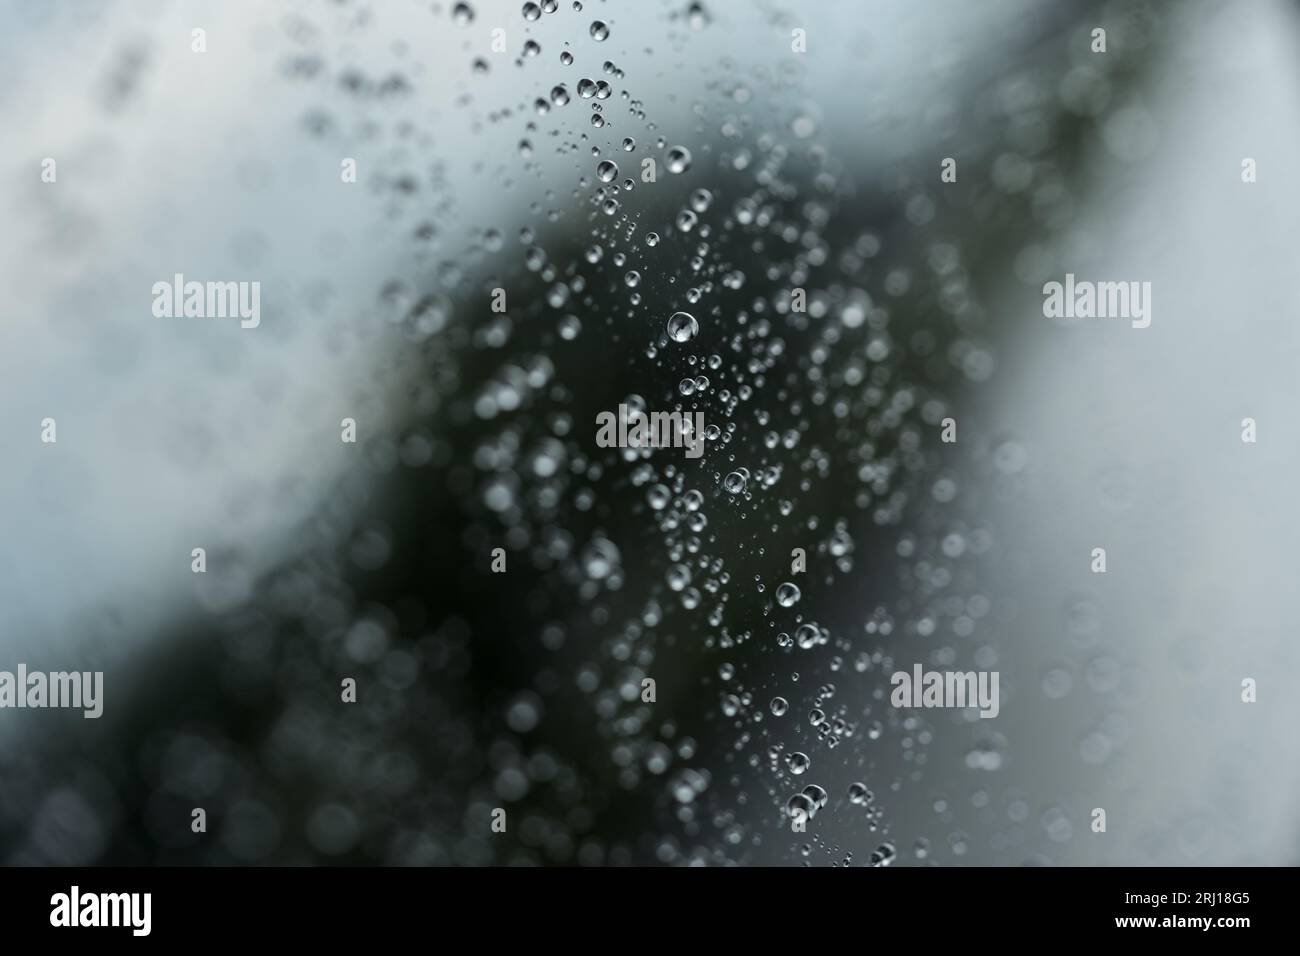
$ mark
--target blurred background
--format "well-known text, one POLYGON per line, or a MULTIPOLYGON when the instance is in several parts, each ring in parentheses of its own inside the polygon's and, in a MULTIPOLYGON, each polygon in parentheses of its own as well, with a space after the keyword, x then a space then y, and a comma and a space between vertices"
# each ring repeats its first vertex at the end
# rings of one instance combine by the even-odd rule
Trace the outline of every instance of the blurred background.
POLYGON ((1294 865, 1300 793, 1294 651, 1298 352, 1289 292, 1300 131, 1297 8, 1280 0, 1097 3, 1086 0, 727 2, 43 2, 0 2, 0 463, 0 670, 103 670, 105 713, 0 710, 0 860, 7 864, 1294 865), (597 447, 594 416, 624 405, 705 413, 705 457, 597 447), (1152 282, 1152 324, 1044 318, 1041 285, 1070 271, 1082 279, 1152 282), (1001 713, 891 708, 889 674, 913 666, 1000 672, 1001 713), (151 286, 180 272, 189 279, 261 282, 262 323, 153 317, 151 286), (679 343, 665 329, 678 310, 696 317, 699 333, 679 343), (791 832, 791 809, 815 810, 804 833, 791 832), (1090 573, 1092 548, 1107 548, 1107 574, 1090 573), (58 444, 40 443, 44 417, 57 419, 58 444), (357 421, 357 444, 340 442, 341 419, 357 421), (1242 679, 1258 681, 1258 702, 1241 702, 1242 679))

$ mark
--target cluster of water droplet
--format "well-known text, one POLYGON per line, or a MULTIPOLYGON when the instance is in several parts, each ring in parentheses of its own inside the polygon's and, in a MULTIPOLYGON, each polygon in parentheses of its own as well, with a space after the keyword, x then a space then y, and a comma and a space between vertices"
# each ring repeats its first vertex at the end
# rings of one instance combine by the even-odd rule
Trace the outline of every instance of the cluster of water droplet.
MULTIPOLYGON (((960 562, 989 548, 988 532, 947 515, 962 491, 952 474, 933 476, 932 433, 949 408, 945 396, 917 370, 954 364, 974 380, 986 372, 988 355, 972 342, 952 348, 932 326, 896 328, 895 316, 926 312, 967 322, 974 304, 955 245, 935 241, 919 263, 893 253, 882 236, 842 209, 850 186, 785 75, 734 75, 725 62, 700 81, 690 123, 666 137, 635 84, 652 90, 655 78, 625 70, 617 17, 589 21, 575 2, 576 27, 557 53, 529 34, 518 62, 529 82, 485 119, 518 132, 518 157, 502 180, 530 176, 532 222, 515 233, 485 223, 463 255, 437 265, 437 288, 423 293, 395 280, 380 299, 421 353, 415 405, 444 417, 473 438, 413 429, 391 454, 403 463, 453 462, 456 440, 469 443, 446 483, 479 520, 468 540, 484 568, 495 545, 531 566, 543 591, 569 596, 581 613, 544 625, 539 642, 575 679, 592 708, 615 786, 631 794, 653 779, 670 798, 670 824, 710 859, 734 858, 779 838, 797 850, 788 819, 791 807, 847 821, 868 836, 887 827, 885 808, 856 776, 877 772, 876 751, 835 752, 845 741, 892 741, 891 761, 919 774, 929 734, 918 718, 893 715, 879 693, 899 635, 928 637, 941 623, 971 632, 988 607, 953 597, 965 587, 960 562), (596 447, 590 413, 617 408, 704 414, 704 456, 694 461, 677 449, 596 447), (863 552, 889 562, 887 574, 908 596, 897 617, 873 603, 863 552), (727 655, 722 669, 705 668, 708 706, 697 711, 685 703, 701 676, 675 665, 699 653, 727 655), (673 693, 681 715, 641 697, 643 679, 675 673, 693 686, 673 693), (861 608, 824 616, 838 585, 860 596, 861 608), (489 314, 485 289, 506 288, 509 314, 489 314), (920 529, 901 527, 909 508, 928 509, 920 529), (766 794, 777 814, 755 814, 755 794, 766 794), (861 682, 852 695, 837 694, 834 680, 861 682), (938 280, 939 300, 923 298, 926 278, 938 280)), ((542 697, 512 703, 504 722, 514 737, 527 737, 542 722, 542 697)), ((526 30, 563 11, 550 0, 521 7, 526 30)), ((683 20, 691 31, 707 30, 713 19, 703 4, 691 3, 683 20)), ((663 837, 656 854, 667 863, 686 857, 679 841, 663 837)), ((456 3, 452 22, 474 23, 472 5, 456 3)), ((529 789, 510 774, 497 788, 513 796, 529 789)), ((886 866, 896 851, 880 842, 869 859, 886 866)))

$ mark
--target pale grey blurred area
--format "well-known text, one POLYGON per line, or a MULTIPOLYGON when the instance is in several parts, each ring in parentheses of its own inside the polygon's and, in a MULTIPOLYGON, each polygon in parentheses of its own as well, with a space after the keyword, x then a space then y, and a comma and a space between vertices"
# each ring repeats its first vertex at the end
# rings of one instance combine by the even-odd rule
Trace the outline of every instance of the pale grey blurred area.
POLYGON ((342 444, 328 441, 344 414, 358 414, 361 372, 382 348, 346 317, 371 305, 368 279, 395 247, 367 197, 339 185, 337 163, 295 130, 302 99, 278 80, 277 38, 252 4, 17 4, 5 10, 5 124, 10 131, 0 203, 12 227, 0 234, 0 266, 6 291, 0 333, 5 467, 0 475, 5 534, 0 581, 0 644, 6 656, 69 655, 67 641, 108 611, 117 618, 113 643, 141 641, 195 599, 188 557, 193 547, 235 556, 238 567, 221 585, 236 597, 293 547, 292 530, 315 506, 344 461, 342 444), (261 327, 242 331, 236 321, 153 317, 151 287, 180 271, 190 279, 262 282, 261 327), (209 33, 208 53, 190 52, 190 29, 200 23, 209 33), (58 444, 40 443, 40 421, 57 420, 58 444), (57 161, 57 183, 40 182, 41 161, 57 161))
POLYGON ((1143 120, 1132 136, 1117 128, 1091 168, 1092 187, 1071 230, 1027 253, 1039 265, 1021 286, 1009 281, 996 306, 1006 310, 1000 377, 979 414, 1021 445, 996 519, 1008 557, 1001 586, 1020 606, 1000 655, 1013 696, 1005 706, 1018 784, 1043 799, 1058 790, 1051 807, 1031 802, 1031 813, 1051 813, 1045 850, 1062 862, 1121 864, 1295 864, 1300 793, 1294 564, 1300 521, 1293 488, 1300 460, 1297 312, 1291 286, 1300 194, 1289 164, 1300 148, 1300 27, 1293 4, 1177 4, 1166 23, 1162 57, 1126 107, 1143 120), (1065 327, 1042 317, 1036 283, 1068 273, 1084 278, 1152 281, 1152 325, 1138 330, 1121 319, 1080 319, 1065 327), (1088 832, 1092 807, 1107 809, 1107 833, 1088 832), (1095 546, 1107 549, 1107 573, 1089 570, 1095 546), (1258 443, 1242 443, 1242 419, 1258 422, 1258 443), (1241 701, 1243 677, 1258 682, 1258 702, 1241 701), (1257 161, 1258 182, 1242 183, 1242 159, 1257 161))

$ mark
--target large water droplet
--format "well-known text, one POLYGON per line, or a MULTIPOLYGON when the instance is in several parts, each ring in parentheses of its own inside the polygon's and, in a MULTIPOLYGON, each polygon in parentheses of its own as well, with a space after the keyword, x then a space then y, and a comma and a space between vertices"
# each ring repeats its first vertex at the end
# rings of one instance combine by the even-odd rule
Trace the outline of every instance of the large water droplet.
POLYGON ((866 805, 871 801, 872 797, 870 790, 862 782, 853 782, 848 789, 848 798, 850 802, 855 805, 866 805))
POLYGON ((783 607, 790 607, 800 600, 801 592, 797 585, 789 582, 786 582, 779 585, 775 592, 777 602, 783 607))
POLYGON ((692 158, 689 150, 682 146, 673 146, 669 150, 666 157, 666 164, 669 172, 675 174, 682 174, 690 168, 692 158))
POLYGON ((804 623, 797 628, 795 634, 795 641, 799 647, 806 650, 816 646, 820 639, 821 635, 819 628, 811 623, 804 623))
POLYGON ((691 314, 679 311, 674 313, 667 322, 667 334, 672 341, 679 343, 684 343, 694 338, 698 332, 698 322, 691 314))

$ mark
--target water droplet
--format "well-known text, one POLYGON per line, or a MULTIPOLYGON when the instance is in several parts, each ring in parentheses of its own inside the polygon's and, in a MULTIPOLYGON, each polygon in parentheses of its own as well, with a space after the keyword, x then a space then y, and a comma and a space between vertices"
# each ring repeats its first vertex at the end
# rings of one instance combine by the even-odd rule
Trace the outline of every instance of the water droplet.
POLYGON ((821 638, 821 634, 820 630, 816 625, 809 623, 804 623, 797 628, 795 634, 795 641, 801 649, 809 649, 817 645, 821 638))
POLYGON ((827 804, 829 796, 826 790, 818 785, 812 784, 804 788, 802 792, 813 804, 815 810, 819 810, 827 804))
POLYGON ((527 691, 522 693, 511 703, 506 716, 507 723, 514 732, 521 733, 527 733, 534 729, 541 720, 542 712, 542 700, 535 694, 527 691))
POLYGON ((590 542, 584 550, 582 558, 583 567, 588 576, 594 580, 600 580, 608 577, 618 569, 621 561, 621 555, 617 547, 607 539, 597 538, 590 542))
POLYGON ((692 158, 690 151, 684 146, 675 146, 669 149, 666 158, 666 165, 669 172, 675 174, 685 173, 690 167, 692 158))
POLYGON ((788 801, 786 807, 786 811, 789 816, 797 819, 801 816, 806 819, 812 817, 816 810, 816 808, 812 801, 802 792, 791 797, 788 801))
POLYGON ((679 311, 674 313, 667 322, 667 334, 672 341, 679 343, 684 343, 694 338, 698 332, 698 322, 691 314, 679 311))
POLYGON ((581 331, 581 323, 578 317, 572 314, 567 314, 560 321, 558 329, 561 338, 567 341, 575 340, 581 331))
POLYGON ((871 791, 862 782, 853 782, 848 789, 848 798, 850 802, 855 805, 866 805, 871 802, 872 796, 871 791))
POLYGON ((667 487, 662 484, 656 484, 651 486, 647 493, 648 500, 652 509, 656 511, 662 511, 671 502, 671 493, 667 487))
POLYGON ((779 585, 775 593, 777 602, 783 607, 790 607, 800 600, 801 592, 797 585, 789 582, 786 582, 779 585))
POLYGON ((608 38, 610 30, 604 21, 597 20, 592 22, 590 29, 590 34, 596 41, 601 42, 608 38))

